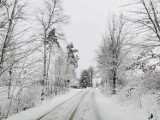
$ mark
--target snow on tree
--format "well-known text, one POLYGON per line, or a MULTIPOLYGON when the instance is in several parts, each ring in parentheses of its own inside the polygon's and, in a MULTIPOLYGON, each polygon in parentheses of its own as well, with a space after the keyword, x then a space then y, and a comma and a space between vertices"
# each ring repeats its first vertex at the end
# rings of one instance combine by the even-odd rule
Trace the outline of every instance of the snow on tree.
POLYGON ((108 25, 107 28, 106 32, 104 33, 103 40, 98 52, 97 56, 98 70, 102 76, 103 80, 106 80, 107 84, 109 84, 110 88, 112 94, 116 94, 116 90, 120 84, 123 84, 123 79, 125 79, 120 77, 123 76, 123 71, 125 70, 125 66, 126 58, 127 54, 129 53, 131 49, 131 45, 130 44, 133 38, 131 36, 127 30, 127 23, 125 19, 124 20, 123 15, 119 16, 121 17, 114 16, 111 18, 107 25, 108 25))

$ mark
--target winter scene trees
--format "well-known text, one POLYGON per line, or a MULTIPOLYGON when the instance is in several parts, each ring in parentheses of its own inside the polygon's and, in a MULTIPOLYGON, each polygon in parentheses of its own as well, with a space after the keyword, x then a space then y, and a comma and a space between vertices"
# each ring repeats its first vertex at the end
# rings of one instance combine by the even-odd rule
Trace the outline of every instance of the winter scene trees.
POLYGON ((97 0, 31 0, 0 0, 0 120, 160 120, 160 29, 160 22, 159 18, 160 6, 160 1, 156 0, 136 0, 110 1, 102 0, 101 2, 97 0))
POLYGON ((1 16, 0 21, 0 37, 1 41, 0 43, 1 47, 0 62, 0 69, 1 99, 0 112, 1 118, 6 118, 11 115, 19 112, 34 106, 37 101, 42 100, 40 101, 46 100, 47 96, 56 95, 62 92, 66 92, 68 86, 67 80, 75 78, 75 71, 77 64, 78 60, 76 55, 72 51, 72 56, 68 56, 67 49, 68 43, 63 43, 63 49, 61 46, 59 41, 64 39, 62 30, 60 29, 61 25, 68 23, 69 17, 63 14, 63 12, 60 0, 56 0, 44 1, 44 6, 40 9, 36 10, 40 11, 31 18, 28 11, 29 7, 25 1, 15 0, 5 0, 0 2, 0 12, 1 16), (36 26, 32 26, 31 21, 35 20, 35 24, 39 24, 36 26), (66 71, 71 71, 67 74, 66 71), (72 59, 72 63, 70 62, 72 59))

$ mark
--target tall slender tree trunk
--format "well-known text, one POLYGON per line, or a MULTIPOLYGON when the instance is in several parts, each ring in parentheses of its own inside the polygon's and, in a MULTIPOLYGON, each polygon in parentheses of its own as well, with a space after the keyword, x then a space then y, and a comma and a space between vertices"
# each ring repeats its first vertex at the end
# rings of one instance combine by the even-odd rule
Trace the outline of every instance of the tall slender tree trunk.
POLYGON ((49 95, 49 87, 50 83, 48 79, 49 74, 48 76, 49 72, 50 64, 52 53, 52 46, 48 49, 51 49, 49 51, 49 55, 47 68, 46 73, 46 95, 49 95))
MULTIPOLYGON (((69 87, 67 81, 69 80, 64 80, 65 86, 65 91, 64 91, 65 93, 67 90, 67 93, 69 88, 67 87, 69 87)), ((65 71, 66 77, 68 73, 69 63, 69 58, 67 58, 67 61, 66 72, 65 71)), ((69 77, 67 77, 67 78, 68 78, 69 77)))
POLYGON ((2 49, 1 53, 0 66, 0 74, 2 72, 4 61, 6 50, 8 45, 10 41, 12 31, 12 27, 15 13, 16 8, 18 0, 15 0, 14 3, 11 15, 11 17, 7 19, 9 19, 9 23, 6 36, 5 37, 5 38, 2 49))
POLYGON ((113 74, 112 72, 113 82, 112 80, 113 84, 113 93, 115 96, 116 92, 116 85, 117 73, 115 72, 117 72, 116 68, 117 64, 117 58, 116 60, 117 56, 116 54, 118 54, 116 52, 115 41, 113 41, 113 47, 114 45, 113 52, 113 57, 112 55, 113 59, 113 74))
POLYGON ((44 60, 43 73, 43 79, 41 85, 42 83, 42 90, 41 97, 41 101, 42 101, 46 98, 44 98, 46 94, 46 90, 45 87, 47 86, 47 82, 46 78, 47 78, 46 68, 47 62, 46 64, 47 60, 47 52, 46 39, 46 31, 43 33, 45 34, 44 41, 44 51, 43 56, 44 54, 44 60))

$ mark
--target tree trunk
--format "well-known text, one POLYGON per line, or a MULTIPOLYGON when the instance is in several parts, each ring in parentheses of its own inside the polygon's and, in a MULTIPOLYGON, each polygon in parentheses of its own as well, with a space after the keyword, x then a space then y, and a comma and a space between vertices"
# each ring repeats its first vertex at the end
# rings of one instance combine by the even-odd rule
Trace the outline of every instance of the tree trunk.
POLYGON ((41 83, 42 87, 41 100, 42 101, 43 101, 46 94, 45 91, 45 86, 47 86, 47 82, 46 79, 47 75, 46 71, 46 67, 47 63, 46 65, 47 59, 46 61, 47 57, 47 52, 46 47, 47 49, 46 42, 46 31, 43 33, 45 34, 44 43, 44 54, 43 52, 44 56, 44 64, 43 68, 44 66, 43 71, 43 79, 41 83))
POLYGON ((114 69, 113 74, 113 93, 115 96, 116 92, 116 71, 114 69))
POLYGON ((8 99, 12 98, 10 97, 11 89, 12 77, 12 65, 9 72, 10 79, 9 77, 8 90, 8 99))
POLYGON ((15 13, 15 11, 17 4, 18 0, 15 0, 14 3, 13 10, 12 8, 11 18, 8 18, 9 20, 8 30, 6 35, 5 38, 1 53, 0 66, 0 74, 3 68, 5 54, 8 44, 9 44, 11 35, 13 22, 15 13))

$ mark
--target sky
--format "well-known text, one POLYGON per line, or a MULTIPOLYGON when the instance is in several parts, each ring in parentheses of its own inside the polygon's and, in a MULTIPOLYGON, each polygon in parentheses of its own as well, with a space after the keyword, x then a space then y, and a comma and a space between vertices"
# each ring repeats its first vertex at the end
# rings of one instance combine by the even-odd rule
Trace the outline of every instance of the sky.
POLYGON ((123 4, 126 4, 127 0, 64 0, 64 7, 65 13, 69 15, 71 20, 71 23, 65 27, 64 31, 65 31, 67 41, 72 41, 75 46, 79 51, 79 56, 80 58, 79 63, 79 67, 77 71, 79 72, 89 67, 90 66, 96 66, 96 50, 100 44, 102 39, 102 36, 105 30, 107 22, 107 17, 115 12, 115 13, 120 12, 119 9, 123 4))
MULTIPOLYGON (((63 27, 66 38, 67 41, 73 43, 75 48, 78 49, 79 53, 79 58, 80 58, 79 62, 79 66, 77 70, 78 76, 82 70, 86 69, 90 66, 96 66, 96 50, 100 44, 102 39, 102 36, 105 30, 107 22, 107 17, 112 14, 115 13, 119 13, 120 11, 120 6, 121 6, 128 3, 126 2, 130 0, 63 0, 64 12, 66 14, 70 16, 71 23, 63 27)), ((33 7, 40 7, 43 0, 29 0, 33 7)))

